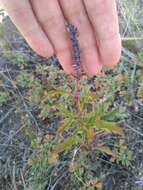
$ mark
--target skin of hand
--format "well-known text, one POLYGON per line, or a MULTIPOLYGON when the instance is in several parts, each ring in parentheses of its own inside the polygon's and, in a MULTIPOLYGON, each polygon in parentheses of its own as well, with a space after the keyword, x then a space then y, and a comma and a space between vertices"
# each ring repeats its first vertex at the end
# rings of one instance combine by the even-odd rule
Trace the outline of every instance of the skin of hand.
POLYGON ((81 63, 83 69, 87 75, 99 75, 104 64, 109 67, 116 65, 120 58, 121 52, 121 40, 119 32, 119 28, 117 10, 116 4, 115 0, 0 0, 2 7, 6 10, 13 22, 17 27, 24 37, 32 49, 36 51, 40 55, 47 58, 55 54, 56 54, 62 66, 66 73, 71 74, 73 73, 72 60, 71 45, 69 35, 66 28, 65 21, 71 23, 77 27, 79 32, 79 42, 81 53, 81 63))

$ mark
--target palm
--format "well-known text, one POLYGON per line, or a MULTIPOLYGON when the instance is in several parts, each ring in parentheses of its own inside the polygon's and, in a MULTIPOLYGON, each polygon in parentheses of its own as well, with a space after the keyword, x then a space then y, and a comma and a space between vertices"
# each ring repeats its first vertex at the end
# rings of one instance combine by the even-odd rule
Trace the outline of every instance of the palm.
POLYGON ((56 53, 59 59, 62 66, 67 73, 73 73, 71 46, 68 34, 66 30, 65 24, 65 20, 73 24, 78 28, 79 32, 79 41, 81 53, 81 60, 82 66, 84 70, 87 74, 96 74, 100 73, 103 65, 111 66, 115 65, 118 61, 120 57, 121 49, 121 42, 119 32, 117 12, 116 7, 115 0, 108 1, 106 0, 58 0, 21 0, 0 0, 0 1, 4 6, 13 21, 19 29, 31 47, 39 54, 45 57, 48 57, 56 53))

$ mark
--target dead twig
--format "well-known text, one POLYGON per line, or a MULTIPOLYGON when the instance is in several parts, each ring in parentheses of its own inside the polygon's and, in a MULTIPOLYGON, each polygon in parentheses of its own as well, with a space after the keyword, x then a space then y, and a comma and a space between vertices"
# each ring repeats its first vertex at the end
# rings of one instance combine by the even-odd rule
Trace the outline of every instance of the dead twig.
POLYGON ((143 133, 140 132, 132 127, 126 123, 124 123, 124 126, 131 130, 137 134, 143 137, 143 133))
POLYGON ((8 118, 11 113, 15 110, 15 108, 11 108, 1 119, 0 117, 0 123, 1 125, 4 121, 4 120, 8 118))

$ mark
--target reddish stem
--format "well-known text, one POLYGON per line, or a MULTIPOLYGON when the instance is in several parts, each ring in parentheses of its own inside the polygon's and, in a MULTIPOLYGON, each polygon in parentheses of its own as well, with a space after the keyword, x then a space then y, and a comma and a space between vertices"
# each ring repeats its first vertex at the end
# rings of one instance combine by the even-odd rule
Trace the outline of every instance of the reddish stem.
POLYGON ((80 114, 80 107, 79 94, 79 79, 77 78, 75 78, 74 83, 74 90, 73 99, 76 105, 78 114, 80 114))

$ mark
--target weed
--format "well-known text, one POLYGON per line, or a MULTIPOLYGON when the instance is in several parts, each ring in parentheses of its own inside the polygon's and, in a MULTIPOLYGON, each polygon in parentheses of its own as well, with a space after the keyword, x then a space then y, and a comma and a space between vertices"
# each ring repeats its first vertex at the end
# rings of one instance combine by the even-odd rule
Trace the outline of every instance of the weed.
POLYGON ((36 67, 36 72, 39 74, 43 74, 48 71, 48 66, 40 64, 39 63, 36 67))
POLYGON ((1 106, 7 103, 7 102, 10 98, 8 92, 3 91, 5 90, 0 90, 0 106, 1 106))
POLYGON ((33 76, 29 73, 28 73, 25 71, 21 72, 18 76, 17 74, 16 81, 17 85, 21 86, 22 87, 30 87, 32 84, 34 80, 33 76))
POLYGON ((20 52, 18 52, 14 54, 11 58, 11 62, 16 65, 20 67, 21 67, 21 69, 25 68, 23 67, 27 65, 28 60, 26 55, 20 52))
POLYGON ((32 83, 32 86, 28 93, 27 94, 27 98, 31 104, 39 105, 39 104, 41 101, 44 93, 44 89, 42 85, 41 86, 40 81, 36 80, 32 83))
MULTIPOLYGON (((34 138, 34 144, 36 143, 37 144, 36 147, 34 146, 34 149, 39 149, 39 151, 36 155, 31 157, 28 161, 28 165, 30 166, 29 175, 29 179, 32 179, 29 182, 30 185, 24 190, 35 190, 33 189, 39 190, 44 189, 48 184, 50 179, 50 175, 51 175, 53 171, 55 166, 52 166, 54 165, 48 163, 48 159, 50 155, 49 154, 49 150, 54 143, 55 145, 55 140, 49 140, 48 138, 48 143, 46 143, 42 145, 39 144, 38 139, 34 138)), ((56 173, 56 170, 55 171, 56 173)))
POLYGON ((123 166, 127 166, 127 167, 131 166, 131 163, 133 159, 133 155, 131 151, 126 147, 123 147, 119 149, 117 155, 118 155, 117 158, 117 163, 121 163, 123 166))

